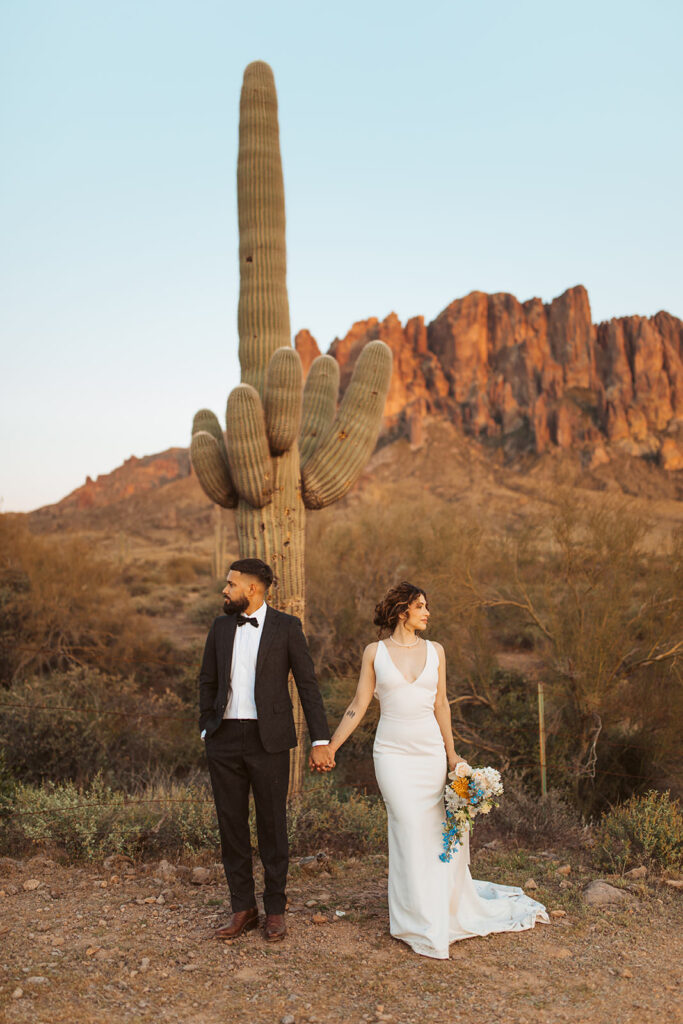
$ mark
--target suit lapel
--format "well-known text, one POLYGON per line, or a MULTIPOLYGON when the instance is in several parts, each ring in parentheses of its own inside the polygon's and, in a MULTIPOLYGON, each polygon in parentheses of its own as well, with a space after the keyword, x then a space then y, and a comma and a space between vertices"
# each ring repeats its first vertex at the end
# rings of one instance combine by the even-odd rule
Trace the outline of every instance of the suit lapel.
POLYGON ((273 639, 279 628, 279 614, 268 605, 262 630, 258 652, 255 673, 255 685, 256 685, 264 665, 267 654, 273 639))

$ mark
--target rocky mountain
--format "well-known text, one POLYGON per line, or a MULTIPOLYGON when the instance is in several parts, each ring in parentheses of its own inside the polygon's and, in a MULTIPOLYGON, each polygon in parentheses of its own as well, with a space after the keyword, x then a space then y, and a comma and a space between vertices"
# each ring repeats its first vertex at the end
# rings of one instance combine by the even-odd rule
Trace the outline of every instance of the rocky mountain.
POLYGON ((88 476, 84 484, 72 492, 59 502, 57 507, 62 511, 90 509, 104 507, 118 501, 150 491, 170 482, 190 475, 191 470, 188 450, 183 448, 171 448, 164 452, 140 458, 132 456, 121 465, 108 474, 101 474, 94 480, 88 476))
MULTIPOLYGON (((524 452, 542 453, 553 448, 580 450, 586 465, 594 468, 618 454, 646 457, 670 472, 683 468, 683 322, 663 311, 651 318, 632 316, 593 324, 587 289, 576 285, 546 305, 537 297, 522 303, 510 294, 474 292, 449 304, 429 325, 418 315, 402 325, 396 314, 356 322, 343 338, 335 338, 328 351, 340 364, 342 390, 348 383, 356 361, 365 344, 377 338, 384 340, 394 352, 394 370, 384 421, 389 434, 407 434, 414 445, 422 444, 425 417, 443 415, 466 433, 501 446, 508 456, 524 452)), ((310 332, 299 331, 295 342, 306 371, 320 350, 310 332)))

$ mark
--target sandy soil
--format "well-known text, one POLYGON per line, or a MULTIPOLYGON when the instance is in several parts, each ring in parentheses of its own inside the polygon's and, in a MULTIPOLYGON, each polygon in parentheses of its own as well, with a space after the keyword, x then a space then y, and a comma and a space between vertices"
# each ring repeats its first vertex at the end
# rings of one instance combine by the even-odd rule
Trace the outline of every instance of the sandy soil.
POLYGON ((215 868, 207 885, 190 885, 187 866, 161 880, 156 865, 109 864, 109 868, 59 866, 41 856, 22 862, 0 861, 0 1019, 9 1023, 37 1022, 41 1024, 168 1021, 195 1024, 242 1022, 349 1022, 390 1021, 400 1024, 460 1021, 555 1024, 560 1022, 670 1024, 678 1020, 683 952, 680 891, 655 878, 628 884, 629 900, 617 908, 596 909, 585 906, 580 892, 594 874, 574 855, 479 850, 473 857, 473 875, 522 886, 533 876, 538 887, 533 894, 551 910, 566 912, 531 931, 472 939, 452 945, 450 961, 422 959, 387 934, 386 859, 382 856, 328 862, 330 870, 309 874, 312 866, 295 863, 290 874, 287 940, 273 947, 255 931, 228 945, 212 939, 212 929, 227 920, 226 885, 215 868), (557 871, 565 862, 572 864, 569 875, 557 871))

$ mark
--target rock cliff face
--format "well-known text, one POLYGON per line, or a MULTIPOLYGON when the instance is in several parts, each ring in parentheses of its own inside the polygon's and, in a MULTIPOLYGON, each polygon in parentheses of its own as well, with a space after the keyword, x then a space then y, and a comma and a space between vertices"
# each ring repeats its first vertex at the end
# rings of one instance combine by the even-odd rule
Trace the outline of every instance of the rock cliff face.
POLYGON ((132 456, 110 473, 99 475, 96 480, 88 477, 83 485, 72 492, 52 508, 56 510, 83 509, 102 507, 155 488, 190 474, 189 450, 180 448, 171 448, 165 452, 141 458, 132 456))
MULTIPOLYGON (((451 303, 427 326, 422 317, 411 318, 404 327, 393 312, 381 322, 375 318, 355 323, 345 337, 334 339, 329 351, 340 363, 342 391, 347 385, 359 353, 368 342, 380 337, 394 352, 394 371, 385 414, 386 428, 409 433, 413 444, 419 444, 424 415, 444 414, 468 433, 498 441, 508 453, 529 450, 539 453, 553 447, 582 449, 590 465, 608 461, 611 447, 655 459, 667 470, 683 469, 683 322, 663 311, 652 318, 633 316, 593 325, 587 291, 578 285, 547 304, 536 298, 520 303, 513 295, 474 292, 451 303)), ((301 331, 295 341, 306 371, 320 349, 308 331, 301 331)))

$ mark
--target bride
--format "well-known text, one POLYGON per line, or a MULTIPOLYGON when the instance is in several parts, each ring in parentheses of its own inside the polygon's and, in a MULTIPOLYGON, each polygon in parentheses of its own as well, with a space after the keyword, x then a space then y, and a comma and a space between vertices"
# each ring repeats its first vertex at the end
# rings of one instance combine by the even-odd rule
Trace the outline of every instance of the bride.
POLYGON ((381 714, 374 743, 373 755, 376 778, 387 808, 389 861, 388 896, 391 935, 407 943, 416 953, 439 959, 449 958, 449 943, 472 936, 532 928, 537 921, 549 922, 545 908, 515 887, 473 880, 469 870, 469 832, 464 837, 450 863, 439 860, 445 814, 443 796, 448 770, 453 770, 462 759, 456 755, 446 688, 446 665, 443 647, 417 635, 427 628, 430 612, 425 592, 404 581, 390 590, 376 608, 374 622, 389 637, 368 645, 364 652, 357 690, 329 744, 332 758, 362 720, 374 695, 379 699, 381 714))

